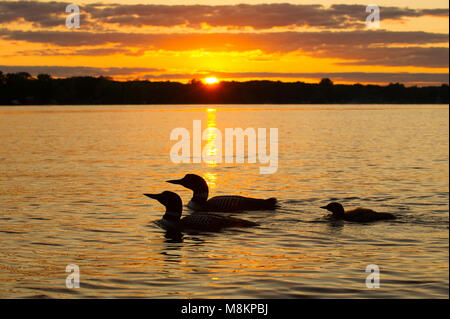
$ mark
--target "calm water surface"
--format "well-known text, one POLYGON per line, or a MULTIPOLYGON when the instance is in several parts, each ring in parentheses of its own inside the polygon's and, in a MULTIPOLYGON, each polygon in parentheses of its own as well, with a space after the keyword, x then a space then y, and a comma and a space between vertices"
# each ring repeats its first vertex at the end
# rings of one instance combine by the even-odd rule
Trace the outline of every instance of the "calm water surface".
MULTIPOLYGON (((0 107, 0 298, 150 297, 155 298, 284 298, 319 297, 448 298, 449 286, 449 126, 447 105, 375 105, 327 106, 290 105, 238 106, 199 105, 193 106, 54 106, 0 107), (163 206, 141 195, 145 192, 176 191, 187 204, 191 191, 163 181, 182 177, 187 172, 200 174, 208 181, 211 195, 239 194, 256 197, 277 197, 282 207, 274 212, 244 212, 236 215, 261 223, 260 228, 232 229, 216 233, 185 234, 182 238, 171 238, 151 222, 162 217, 163 206), (169 139, 172 128, 183 127, 191 131, 193 119, 202 120, 203 128, 265 128, 276 127, 279 131, 279 169, 274 175, 259 175, 259 164, 173 164, 168 154, 174 142, 169 139), (319 207, 332 200, 339 200, 347 207, 364 206, 397 214, 398 220, 359 224, 330 221, 319 207), (67 264, 78 264, 81 274, 81 289, 65 288, 67 264), (366 289, 366 267, 376 263, 380 269, 380 289, 366 289)), ((214 136, 209 136, 207 143, 214 146, 214 136)))

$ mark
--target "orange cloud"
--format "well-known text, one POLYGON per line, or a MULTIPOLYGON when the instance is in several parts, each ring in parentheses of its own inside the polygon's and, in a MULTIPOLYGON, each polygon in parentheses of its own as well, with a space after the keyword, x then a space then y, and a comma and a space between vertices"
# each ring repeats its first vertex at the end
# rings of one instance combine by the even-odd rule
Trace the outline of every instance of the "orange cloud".
MULTIPOLYGON (((418 45, 427 44, 440 44, 448 40, 448 35, 422 32, 355 31, 351 32, 324 32, 236 33, 168 34, 123 33, 115 32, 104 33, 86 32, 32 31, 10 31, 2 30, 0 36, 5 39, 47 44, 63 47, 73 47, 73 55, 97 55, 110 53, 115 54, 119 53, 133 55, 143 54, 147 50, 185 51, 201 49, 214 52, 241 52, 259 50, 268 53, 278 52, 283 53, 298 51, 307 56, 323 58, 334 58, 353 61, 342 63, 347 64, 401 66, 416 66, 444 68, 448 66, 448 47, 430 47, 410 46, 414 44, 418 45), (401 44, 409 46, 403 48, 386 46, 392 44, 401 44), (90 49, 81 48, 95 43, 99 48, 90 49), (114 48, 102 48, 103 45, 116 44, 114 48), (138 48, 133 51, 125 48, 130 47, 138 48)), ((54 55, 55 51, 49 51, 49 55, 54 55)))

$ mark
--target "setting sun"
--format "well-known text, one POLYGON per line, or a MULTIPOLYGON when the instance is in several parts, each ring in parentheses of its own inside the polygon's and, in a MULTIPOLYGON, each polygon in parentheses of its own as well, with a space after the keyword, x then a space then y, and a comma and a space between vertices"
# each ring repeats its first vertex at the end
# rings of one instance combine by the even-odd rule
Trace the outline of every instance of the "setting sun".
POLYGON ((207 84, 214 84, 219 82, 217 78, 215 77, 208 77, 204 79, 204 82, 207 84))

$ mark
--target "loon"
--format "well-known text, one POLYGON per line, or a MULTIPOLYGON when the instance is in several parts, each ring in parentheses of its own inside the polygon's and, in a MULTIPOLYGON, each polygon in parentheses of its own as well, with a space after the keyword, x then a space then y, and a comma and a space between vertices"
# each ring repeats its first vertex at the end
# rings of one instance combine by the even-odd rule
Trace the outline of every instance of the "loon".
POLYGON ((182 201, 179 195, 173 192, 165 191, 159 194, 143 194, 146 196, 157 200, 167 208, 162 219, 156 222, 161 227, 167 230, 182 231, 218 231, 224 228, 231 227, 244 227, 259 226, 259 224, 249 221, 241 219, 211 214, 194 214, 181 218, 182 212, 182 201))
POLYGON ((176 180, 169 180, 168 183, 179 184, 189 189, 193 190, 193 196, 187 206, 191 209, 197 211, 228 212, 242 210, 252 211, 259 210, 272 210, 276 208, 277 198, 259 199, 233 195, 223 196, 216 196, 208 199, 209 190, 206 181, 200 176, 193 174, 186 174, 182 179, 176 180))
POLYGON ((382 220, 396 219, 395 215, 388 213, 382 213, 376 212, 370 209, 362 208, 357 208, 353 210, 348 211, 344 211, 343 207, 340 203, 336 202, 332 202, 325 206, 320 207, 332 212, 332 217, 336 219, 348 221, 359 222, 368 222, 382 220))

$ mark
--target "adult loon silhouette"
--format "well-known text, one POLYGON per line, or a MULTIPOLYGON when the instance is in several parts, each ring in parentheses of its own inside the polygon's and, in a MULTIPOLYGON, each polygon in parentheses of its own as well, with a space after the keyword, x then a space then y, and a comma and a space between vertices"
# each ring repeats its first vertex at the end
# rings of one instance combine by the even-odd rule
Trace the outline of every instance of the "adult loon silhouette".
POLYGON ((173 192, 165 191, 159 194, 143 194, 148 197, 157 200, 167 208, 161 220, 155 221, 159 226, 167 230, 176 231, 219 231, 224 228, 233 227, 245 227, 258 226, 259 224, 242 219, 225 216, 201 213, 197 214, 192 214, 185 217, 181 218, 182 212, 182 201, 179 195, 173 192))
POLYGON ((370 209, 362 208, 357 208, 349 211, 345 211, 343 207, 340 203, 336 202, 332 202, 325 206, 320 207, 332 212, 332 217, 336 219, 341 220, 357 222, 368 222, 382 220, 391 220, 397 218, 393 214, 387 213, 382 213, 374 211, 370 209))
POLYGON ((181 185, 193 191, 193 196, 187 206, 191 209, 195 211, 229 212, 244 210, 248 211, 267 210, 272 210, 276 208, 277 200, 276 198, 262 199, 258 199, 234 195, 216 196, 208 199, 209 189, 205 180, 200 176, 193 174, 186 174, 182 179, 176 180, 170 180, 166 182, 181 185))

